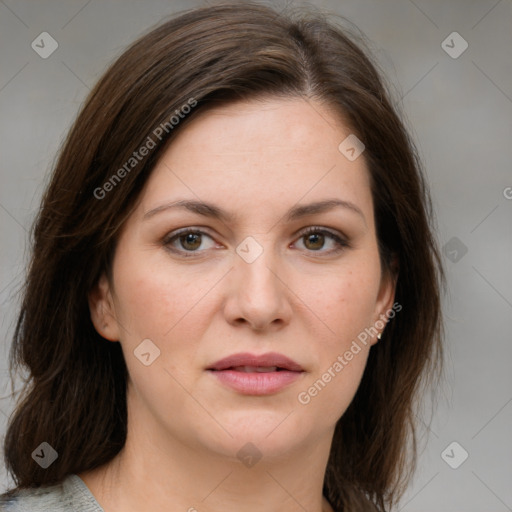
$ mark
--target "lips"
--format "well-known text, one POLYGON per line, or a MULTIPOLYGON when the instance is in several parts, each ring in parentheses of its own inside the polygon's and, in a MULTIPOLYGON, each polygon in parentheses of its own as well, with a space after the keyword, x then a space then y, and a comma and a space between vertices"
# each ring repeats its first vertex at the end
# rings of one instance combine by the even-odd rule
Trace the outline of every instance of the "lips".
POLYGON ((296 362, 281 354, 275 353, 269 353, 258 356, 246 353, 232 355, 218 361, 207 369, 208 373, 224 386, 240 394, 257 396, 272 395, 284 390, 303 377, 305 370, 296 362))
POLYGON ((245 353, 234 354, 218 361, 206 369, 214 371, 233 370, 248 373, 258 372, 259 373, 282 371, 303 372, 303 368, 296 362, 289 358, 279 353, 272 352, 260 355, 256 355, 245 353))

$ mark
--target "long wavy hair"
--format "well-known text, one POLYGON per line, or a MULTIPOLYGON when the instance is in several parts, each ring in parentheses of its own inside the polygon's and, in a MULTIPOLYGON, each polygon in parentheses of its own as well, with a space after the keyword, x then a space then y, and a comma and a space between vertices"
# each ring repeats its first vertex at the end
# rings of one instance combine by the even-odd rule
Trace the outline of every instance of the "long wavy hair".
POLYGON ((127 433, 126 381, 127 369, 119 343, 106 342, 92 326, 87 296, 103 272, 110 273, 117 238, 155 164, 172 140, 198 113, 221 102, 260 97, 299 97, 327 104, 365 145, 364 158, 369 169, 379 250, 384 271, 396 272, 396 300, 403 308, 388 325, 381 341, 372 347, 358 392, 337 423, 324 481, 323 493, 336 511, 390 510, 403 494, 417 462, 416 406, 427 387, 441 378, 443 328, 440 301, 445 278, 435 237, 431 200, 418 153, 364 37, 348 28, 345 18, 322 14, 312 8, 281 12, 265 5, 247 2, 230 2, 183 12, 161 23, 134 42, 105 72, 84 103, 62 147, 31 232, 31 257, 10 353, 10 371, 29 370, 9 421, 4 443, 5 463, 17 486, 2 495, 7 498, 24 488, 58 483, 68 475, 94 469, 112 460, 123 447, 127 433), (30 456, 44 440, 58 452, 58 459, 44 470, 30 456), (127 172, 118 171, 147 142, 150 136, 155 145, 127 172), (170 120, 192 100, 195 106, 175 125, 170 120), (391 263, 398 258, 398 274, 391 263), (111 181, 116 173, 122 180, 111 181))

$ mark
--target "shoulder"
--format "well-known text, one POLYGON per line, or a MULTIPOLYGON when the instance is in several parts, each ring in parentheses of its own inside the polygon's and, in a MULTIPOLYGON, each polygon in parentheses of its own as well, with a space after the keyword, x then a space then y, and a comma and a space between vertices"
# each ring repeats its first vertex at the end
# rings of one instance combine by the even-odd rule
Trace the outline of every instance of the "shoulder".
POLYGON ((25 489, 20 490, 14 496, 7 498, 0 495, 0 512, 104 512, 81 478, 74 474, 57 484, 50 486, 42 486, 37 488, 25 489))

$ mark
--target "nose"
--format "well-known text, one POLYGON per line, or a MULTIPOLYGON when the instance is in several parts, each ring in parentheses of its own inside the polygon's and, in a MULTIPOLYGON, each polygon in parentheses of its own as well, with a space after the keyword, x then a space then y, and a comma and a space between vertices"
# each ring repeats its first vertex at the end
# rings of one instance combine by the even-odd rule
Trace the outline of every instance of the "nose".
POLYGON ((229 274, 229 289, 224 311, 226 318, 232 325, 237 326, 245 324, 256 331, 273 331, 278 330, 289 324, 292 314, 292 307, 290 300, 293 295, 287 285, 285 276, 281 266, 273 256, 270 249, 266 249, 253 261, 249 262, 235 254, 235 261, 233 270, 229 274))

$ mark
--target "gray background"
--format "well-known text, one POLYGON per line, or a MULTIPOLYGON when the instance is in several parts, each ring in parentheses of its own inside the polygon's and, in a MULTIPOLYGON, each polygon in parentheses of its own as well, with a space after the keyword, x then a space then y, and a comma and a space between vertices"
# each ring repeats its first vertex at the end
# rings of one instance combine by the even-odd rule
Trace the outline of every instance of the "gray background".
MULTIPOLYGON (((437 213, 439 243, 445 247, 444 257, 450 290, 444 301, 447 341, 447 372, 429 429, 429 414, 418 418, 423 446, 417 473, 398 510, 409 512, 432 511, 512 511, 512 369, 512 273, 509 266, 512 260, 512 1, 378 0, 318 1, 313 4, 346 16, 367 35, 377 58, 392 84, 426 168, 437 213), (455 59, 444 50, 441 43, 456 30, 470 46, 455 59), (470 456, 456 469, 449 467, 461 462, 464 449, 470 456)), ((13 402, 9 396, 7 359, 17 304, 17 294, 28 256, 27 234, 56 153, 83 99, 110 61, 138 35, 173 12, 206 2, 183 1, 7 0, 0 1, 0 138, 1 152, 0 224, 1 228, 0 267, 1 346, 0 351, 0 434, 3 438, 13 402), (60 45, 51 56, 44 60, 31 47, 31 43, 46 30, 60 45)), ((0 492, 12 483, 0 467, 0 492)), ((462 50, 461 40, 448 38, 452 53, 462 50)))

